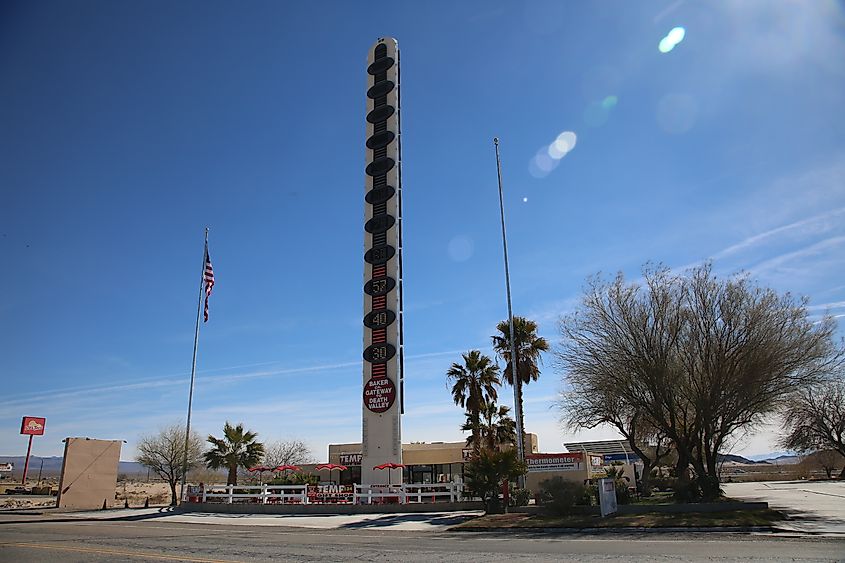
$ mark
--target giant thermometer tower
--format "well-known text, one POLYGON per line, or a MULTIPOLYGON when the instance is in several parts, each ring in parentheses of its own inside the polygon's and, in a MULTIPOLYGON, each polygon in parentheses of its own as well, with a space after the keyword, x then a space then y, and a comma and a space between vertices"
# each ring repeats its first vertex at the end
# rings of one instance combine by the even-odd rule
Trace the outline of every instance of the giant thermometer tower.
POLYGON ((401 416, 403 408, 402 258, 401 223, 401 162, 399 84, 399 54, 397 42, 391 38, 380 38, 368 53, 368 66, 365 208, 363 397, 361 483, 402 483, 401 469, 387 470, 374 470, 375 465, 402 462, 401 435, 401 416))

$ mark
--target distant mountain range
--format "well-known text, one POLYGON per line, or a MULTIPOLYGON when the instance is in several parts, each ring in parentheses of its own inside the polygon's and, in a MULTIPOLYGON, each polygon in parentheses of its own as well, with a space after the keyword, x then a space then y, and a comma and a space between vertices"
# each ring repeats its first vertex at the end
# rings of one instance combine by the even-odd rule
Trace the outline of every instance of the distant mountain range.
POLYGON ((724 454, 719 456, 719 462, 729 462, 752 465, 766 464, 779 465, 789 465, 798 463, 801 460, 796 456, 787 452, 776 452, 769 454, 755 455, 748 458, 733 454, 724 454))
POLYGON ((799 457, 794 454, 795 453, 784 451, 778 451, 762 454, 756 454, 748 458, 757 461, 766 461, 770 463, 787 464, 799 463, 799 457))
MULTIPOLYGON (((788 465, 798 463, 800 458, 787 452, 774 452, 769 454, 761 454, 750 456, 751 459, 733 454, 724 454, 720 456, 719 461, 753 465, 762 464, 771 464, 788 465)), ((63 457, 59 456, 45 457, 31 456, 28 477, 33 479, 38 477, 40 470, 42 477, 58 477, 61 473, 63 457)), ((119 461, 118 474, 131 478, 144 478, 148 476, 148 469, 139 463, 132 461, 119 461)), ((25 461, 25 456, 0 456, 0 464, 13 463, 14 467, 13 473, 3 473, 7 478, 20 479, 22 474, 25 461)))
MULTIPOLYGON (((28 471, 28 478, 37 478, 40 470, 42 477, 58 477, 61 473, 63 459, 62 456, 43 457, 35 456, 31 456, 28 471)), ((118 474, 123 474, 129 477, 136 477, 147 476, 148 470, 145 466, 133 461, 119 461, 118 474)), ((21 478, 25 462, 25 456, 0 456, 0 464, 10 463, 14 463, 14 470, 9 477, 19 479, 21 478)), ((9 475, 7 472, 2 475, 9 475)))
POLYGON ((766 463, 761 461, 753 461, 744 457, 738 455, 732 454, 722 454, 718 456, 718 461, 722 463, 729 462, 747 464, 766 463))

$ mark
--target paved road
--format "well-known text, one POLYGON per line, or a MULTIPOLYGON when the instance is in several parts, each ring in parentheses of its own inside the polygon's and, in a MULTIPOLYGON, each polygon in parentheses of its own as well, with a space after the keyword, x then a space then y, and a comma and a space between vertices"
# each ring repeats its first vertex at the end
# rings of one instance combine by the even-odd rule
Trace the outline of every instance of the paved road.
POLYGON ((845 482, 839 481, 795 481, 791 482, 764 482, 730 483, 723 484, 726 496, 744 500, 762 500, 768 502, 770 506, 788 514, 790 518, 788 522, 778 525, 801 532, 845 534, 845 482))
POLYGON ((153 518, 136 521, 81 521, 12 523, 0 520, 0 562, 58 561, 64 563, 114 561, 320 561, 448 561, 458 563, 481 561, 605 561, 609 559, 636 561, 845 561, 845 540, 834 538, 791 538, 756 535, 702 533, 670 534, 614 533, 597 535, 579 534, 552 535, 539 533, 506 534, 395 531, 378 528, 362 528, 327 530, 280 527, 251 527, 210 524, 188 524, 153 518))

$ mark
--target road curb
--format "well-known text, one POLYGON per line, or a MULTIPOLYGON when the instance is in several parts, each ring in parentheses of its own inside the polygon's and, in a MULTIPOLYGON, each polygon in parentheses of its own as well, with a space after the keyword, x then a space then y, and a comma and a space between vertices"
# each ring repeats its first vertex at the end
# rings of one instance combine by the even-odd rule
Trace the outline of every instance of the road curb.
POLYGON ((742 527, 738 526, 720 527, 626 527, 591 528, 520 527, 484 527, 462 528, 457 526, 445 530, 451 532, 471 533, 475 532, 492 533, 530 533, 569 534, 586 533, 590 534, 613 533, 667 533, 690 532, 713 533, 721 532, 726 533, 771 533, 779 530, 770 526, 758 526, 742 527))

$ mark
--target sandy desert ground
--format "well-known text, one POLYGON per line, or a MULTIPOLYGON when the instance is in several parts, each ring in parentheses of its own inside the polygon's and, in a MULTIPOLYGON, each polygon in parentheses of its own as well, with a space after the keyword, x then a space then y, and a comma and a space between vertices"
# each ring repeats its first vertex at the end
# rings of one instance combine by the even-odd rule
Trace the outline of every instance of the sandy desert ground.
MULTIPOLYGON (((170 504, 170 490, 167 483, 158 481, 147 482, 131 481, 118 481, 115 491, 115 507, 122 507, 127 500, 130 507, 142 507, 149 498, 149 506, 158 506, 170 504)), ((56 496, 23 496, 17 495, 6 497, 0 494, 0 508, 10 509, 55 506, 56 502, 56 496)), ((42 486, 51 486, 54 491, 58 488, 58 479, 48 479, 42 481, 42 486)), ((27 481, 27 487, 39 486, 36 481, 27 481)), ((2 488, 12 488, 18 484, 3 484, 2 488)))

